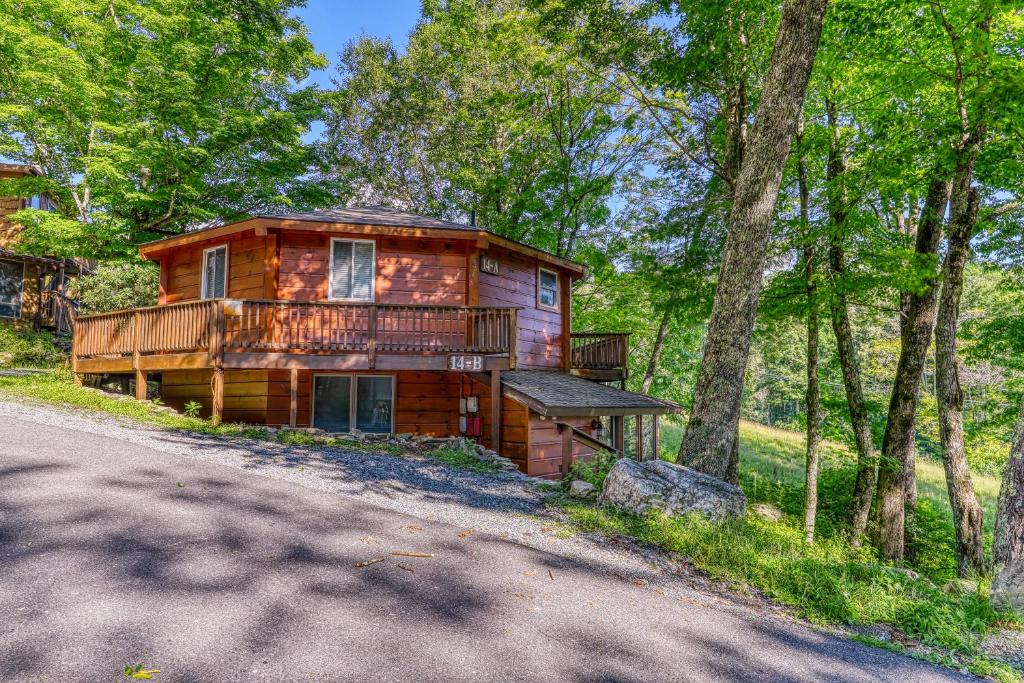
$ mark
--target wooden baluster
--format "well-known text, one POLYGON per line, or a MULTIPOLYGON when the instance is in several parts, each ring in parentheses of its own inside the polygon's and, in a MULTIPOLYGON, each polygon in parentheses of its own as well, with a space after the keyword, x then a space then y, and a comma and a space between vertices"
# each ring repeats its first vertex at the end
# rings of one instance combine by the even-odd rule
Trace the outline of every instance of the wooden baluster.
POLYGON ((375 369, 377 337, 377 306, 373 305, 368 311, 369 316, 368 323, 368 342, 367 344, 369 369, 375 369))

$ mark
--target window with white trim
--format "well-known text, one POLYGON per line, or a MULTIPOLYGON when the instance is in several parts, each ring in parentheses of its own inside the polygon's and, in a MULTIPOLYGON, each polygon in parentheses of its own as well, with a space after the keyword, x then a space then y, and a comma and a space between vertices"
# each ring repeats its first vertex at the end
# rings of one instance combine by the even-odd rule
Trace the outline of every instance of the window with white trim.
POLYGON ((333 300, 361 301, 372 302, 374 298, 375 260, 375 242, 366 240, 331 239, 330 286, 329 298, 333 300))
POLYGON ((227 245, 216 247, 204 250, 203 255, 202 290, 201 295, 203 299, 222 298, 226 296, 227 284, 227 245))
POLYGON ((559 280, 557 272, 548 270, 541 268, 538 272, 538 306, 542 308, 553 309, 558 309, 559 280))

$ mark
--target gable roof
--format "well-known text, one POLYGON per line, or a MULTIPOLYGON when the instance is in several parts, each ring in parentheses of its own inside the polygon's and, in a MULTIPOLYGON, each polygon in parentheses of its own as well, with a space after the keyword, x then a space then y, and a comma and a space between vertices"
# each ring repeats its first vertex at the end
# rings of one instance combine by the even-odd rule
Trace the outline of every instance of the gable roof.
POLYGON ((514 370, 502 372, 501 379, 504 393, 543 416, 594 416, 679 413, 682 407, 673 402, 623 390, 556 370, 514 370))
POLYGON ((468 225, 410 213, 384 206, 369 206, 365 207, 353 207, 281 214, 261 214, 255 217, 261 218, 319 222, 334 222, 357 225, 381 225, 399 227, 417 227, 433 229, 468 231, 476 231, 480 229, 475 226, 468 225))
POLYGON ((161 251, 202 241, 224 237, 235 233, 254 229, 257 234, 266 234, 267 229, 328 231, 420 237, 444 237, 446 232, 463 239, 475 239, 482 249, 491 244, 536 257, 567 269, 581 276, 586 273, 586 268, 581 264, 546 251, 502 236, 483 228, 410 213, 384 206, 369 206, 274 214, 261 214, 237 222, 195 230, 141 245, 138 250, 144 259, 151 258, 161 251))

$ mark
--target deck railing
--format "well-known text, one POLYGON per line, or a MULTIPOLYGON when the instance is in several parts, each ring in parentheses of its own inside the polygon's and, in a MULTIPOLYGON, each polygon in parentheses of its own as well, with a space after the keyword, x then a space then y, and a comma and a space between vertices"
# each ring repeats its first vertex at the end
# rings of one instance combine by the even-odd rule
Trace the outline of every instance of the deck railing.
POLYGON ((628 347, 629 333, 571 333, 570 338, 570 368, 575 369, 598 370, 608 370, 625 368, 628 363, 628 347))
POLYGON ((209 352, 211 356, 228 352, 327 354, 343 353, 474 354, 514 354, 517 309, 507 308, 292 302, 267 300, 223 300, 193 301, 76 318, 74 353, 77 359, 119 357, 168 353, 209 352))
POLYGON ((37 326, 52 327, 57 333, 62 334, 71 332, 72 328, 76 303, 62 292, 55 290, 42 291, 37 318, 37 326))

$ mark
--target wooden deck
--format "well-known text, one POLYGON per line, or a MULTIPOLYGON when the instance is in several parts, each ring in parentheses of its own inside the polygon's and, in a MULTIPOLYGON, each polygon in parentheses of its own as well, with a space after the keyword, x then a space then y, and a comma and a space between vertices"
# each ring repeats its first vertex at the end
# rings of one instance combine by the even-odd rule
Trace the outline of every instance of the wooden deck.
POLYGON ((570 334, 569 357, 569 372, 580 377, 597 381, 617 381, 624 382, 628 377, 629 333, 600 333, 587 332, 570 334))
POLYGON ((517 309, 503 308, 357 304, 218 299, 189 302, 80 317, 75 320, 73 359, 75 373, 112 373, 208 368, 260 369, 283 368, 327 370, 447 370, 449 355, 482 356, 484 371, 514 368, 517 309))

